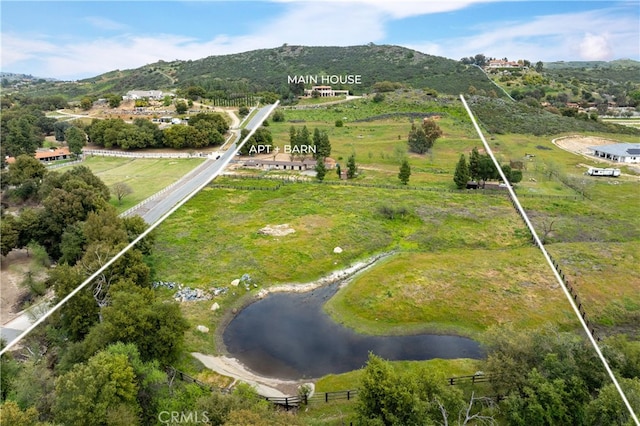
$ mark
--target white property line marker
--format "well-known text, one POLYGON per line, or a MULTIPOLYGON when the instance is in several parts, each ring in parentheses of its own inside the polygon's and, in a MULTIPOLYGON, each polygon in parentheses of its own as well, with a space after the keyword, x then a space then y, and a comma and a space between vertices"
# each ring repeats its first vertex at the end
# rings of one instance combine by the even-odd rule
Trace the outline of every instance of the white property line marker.
MULTIPOLYGON (((54 306, 46 313, 32 324, 17 337, 0 350, 0 357, 25 337, 52 314, 56 311, 75 295, 89 284, 100 274, 144 238, 179 208, 183 205, 199 192, 228 165, 233 156, 228 156, 216 174, 212 175, 210 179, 203 183, 179 202, 165 214, 152 224, 141 234, 89 277, 54 306)), ((258 125, 252 129, 237 147, 238 151, 260 126, 258 125)), ((264 115, 266 120, 271 113, 278 105, 280 101, 276 101, 267 114, 264 115)))
POLYGON ((482 141, 486 151, 490 156, 502 179, 506 184, 511 198, 530 231, 537 245, 543 254, 555 277, 570 303, 586 334, 622 399, 636 425, 640 426, 640 422, 621 387, 596 341, 580 312, 560 275, 556 269, 550 256, 544 247, 526 213, 522 207, 510 183, 507 179, 478 125, 472 112, 467 104, 463 95, 461 93, 460 98, 479 136, 482 141))

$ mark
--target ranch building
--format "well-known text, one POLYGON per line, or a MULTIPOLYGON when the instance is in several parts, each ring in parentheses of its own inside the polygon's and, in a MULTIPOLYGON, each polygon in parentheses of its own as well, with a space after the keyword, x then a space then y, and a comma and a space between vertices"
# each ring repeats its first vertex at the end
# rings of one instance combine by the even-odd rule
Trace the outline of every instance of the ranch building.
POLYGON ((599 158, 603 158, 611 161, 623 163, 640 163, 640 143, 621 143, 615 144, 589 147, 589 149, 593 151, 593 155, 599 158))

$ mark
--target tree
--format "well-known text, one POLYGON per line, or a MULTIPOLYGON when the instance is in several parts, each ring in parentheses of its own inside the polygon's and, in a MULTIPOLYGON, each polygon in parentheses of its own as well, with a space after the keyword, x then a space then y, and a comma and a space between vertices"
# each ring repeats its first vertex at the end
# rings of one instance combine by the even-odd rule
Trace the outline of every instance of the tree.
POLYGON ((54 393, 55 385, 53 371, 47 367, 47 359, 36 355, 23 362, 20 370, 13 381, 13 392, 12 398, 21 408, 26 409, 31 406, 37 411, 41 418, 50 418, 54 401, 54 393))
POLYGON ((18 186, 30 180, 37 182, 39 186, 47 171, 45 166, 38 160, 32 156, 23 154, 18 156, 15 161, 11 166, 8 173, 8 183, 15 186, 18 186))
POLYGON ((89 97, 83 97, 80 101, 80 105, 81 109, 86 110, 88 110, 92 108, 93 104, 93 102, 91 98, 89 97))
POLYGON ((226 120, 221 114, 217 113, 198 113, 190 118, 189 123, 190 126, 195 126, 202 121, 204 121, 212 123, 217 131, 222 135, 226 133, 229 129, 229 125, 226 120))
POLYGON ((207 134, 201 131, 195 126, 190 126, 175 125, 167 128, 163 131, 164 135, 164 142, 166 146, 176 149, 189 148, 198 148, 207 146, 209 143, 209 138, 207 134))
POLYGON ((521 170, 512 169, 510 175, 510 182, 511 184, 515 184, 521 182, 523 177, 523 174, 521 170))
POLYGON ((420 127, 418 127, 413 124, 408 137, 408 142, 409 150, 414 153, 423 154, 428 151, 428 142, 424 130, 420 127))
POLYGON ((240 105, 238 112, 238 114, 242 117, 244 117, 248 115, 250 111, 248 107, 245 105, 240 105))
POLYGON ((477 147, 474 147, 470 155, 469 160, 469 173, 472 180, 476 181, 480 179, 480 155, 478 151, 477 147))
POLYGON ((106 344, 118 342, 133 343, 139 350, 142 361, 158 360, 162 365, 171 363, 176 360, 184 338, 184 333, 188 328, 188 323, 184 318, 177 303, 167 303, 161 300, 155 300, 151 290, 124 284, 114 287, 111 298, 111 304, 104 309, 103 314, 104 322, 93 329, 90 334, 98 334, 106 344))
POLYGON ((130 194, 134 192, 133 191, 132 189, 129 185, 124 182, 117 182, 112 185, 111 188, 112 193, 113 193, 118 201, 119 205, 123 204, 122 203, 122 200, 125 196, 130 194))
POLYGON ((3 144, 6 150, 7 155, 16 157, 22 154, 33 155, 38 147, 42 146, 44 138, 37 127, 33 124, 29 116, 20 116, 22 117, 10 119, 6 125, 6 131, 3 125, 3 144))
POLYGON ((400 167, 399 173, 398 176, 399 179, 403 185, 407 185, 408 184, 411 173, 411 169, 407 159, 404 159, 400 167))
MULTIPOLYGON (((586 410, 587 424, 596 425, 632 425, 633 422, 627 409, 613 384, 606 384, 600 391, 598 397, 589 403, 586 410)), ((619 379, 620 385, 635 412, 640 412, 640 379, 636 377, 632 379, 625 378, 619 379)))
POLYGON ((326 131, 320 131, 316 128, 314 131, 313 143, 316 149, 316 153, 314 154, 314 158, 326 158, 330 156, 331 152, 331 144, 328 135, 326 131))
MULTIPOLYGON (((98 307, 95 302, 90 288, 84 288, 60 308, 60 315, 56 317, 60 328, 64 330, 67 337, 72 341, 78 341, 83 339, 90 329, 98 320, 98 307)), ((82 273, 79 268, 72 267, 67 264, 62 264, 51 271, 48 280, 48 286, 52 286, 55 292, 55 298, 56 304, 82 283, 85 277, 82 273)))
POLYGON ((188 107, 187 103, 181 100, 179 100, 175 102, 175 107, 177 115, 178 114, 183 114, 187 112, 188 111, 188 107))
POLYGON ((65 133, 68 128, 72 126, 71 125, 70 123, 66 121, 58 121, 53 125, 55 138, 57 142, 63 142, 65 139, 65 133))
POLYGON ((373 100, 374 103, 379 103, 385 100, 385 96, 383 93, 379 92, 374 95, 373 100))
POLYGON ((114 108, 115 108, 119 107, 122 101, 122 97, 114 94, 111 94, 106 96, 106 98, 108 102, 109 107, 114 108))
POLYGON ((74 154, 79 155, 82 153, 82 149, 86 144, 87 137, 84 131, 74 126, 70 126, 65 132, 65 137, 70 151, 74 154))
POLYGON ((510 394, 502 405, 510 425, 511 424, 546 425, 571 424, 584 424, 584 411, 585 404, 590 398, 582 382, 575 377, 550 379, 543 376, 535 367, 527 376, 526 383, 523 389, 523 394, 526 398, 517 393, 510 394))
POLYGON ((285 121, 285 117, 284 112, 280 110, 276 110, 273 115, 272 117, 272 121, 275 122, 283 122, 285 121))
POLYGON ((458 189, 462 189, 466 187, 466 185, 470 178, 470 174, 465 155, 461 154, 460 158, 456 166, 456 167, 453 179, 458 189))
POLYGON ((503 173, 508 182, 511 182, 511 176, 512 170, 510 165, 504 164, 500 166, 502 167, 501 168, 503 173))
POLYGON ((0 248, 1 246, 0 255, 5 256, 15 248, 17 248, 19 239, 19 230, 16 221, 12 215, 8 215, 4 217, 0 223, 0 235, 2 236, 0 239, 0 248))
POLYGON ((323 181, 326 175, 327 170, 324 162, 324 158, 319 158, 315 161, 317 161, 315 168, 316 174, 316 179, 321 182, 323 181))
POLYGON ((441 129, 437 124, 435 120, 431 119, 427 119, 423 121, 422 128, 424 131, 428 144, 428 149, 431 149, 435 143, 435 141, 443 135, 443 131, 441 129))
POLYGON ((487 59, 485 55, 479 53, 474 56, 474 63, 477 65, 482 67, 486 65, 487 63, 487 59))
MULTIPOLYGON (((261 125, 254 133, 245 143, 240 150, 241 155, 249 155, 257 152, 253 148, 259 145, 266 146, 270 147, 273 146, 273 137, 269 129, 261 125)), ((249 133, 249 130, 245 128, 241 132, 241 136, 239 142, 243 141, 249 133)))
POLYGON ((36 409, 32 407, 22 410, 20 408, 14 401, 6 401, 0 405, 0 424, 7 425, 36 426, 38 425, 38 413, 36 409))
POLYGON ((499 175, 497 169, 493 161, 489 155, 485 154, 480 157, 479 168, 479 177, 483 182, 483 188, 484 184, 487 180, 496 179, 499 175))
POLYGON ((347 178, 350 179, 354 179, 357 174, 357 165, 355 159, 355 154, 353 154, 348 158, 347 163, 347 178))
POLYGON ((54 412, 56 421, 69 426, 97 426, 107 424, 107 419, 111 410, 123 410, 136 415, 141 411, 136 398, 138 390, 133 369, 125 354, 103 351, 90 358, 87 363, 76 364, 72 370, 56 378, 55 387, 56 400, 54 407, 54 412))
POLYGON ((133 369, 138 390, 136 397, 142 411, 143 424, 155 424, 158 419, 158 412, 160 411, 159 400, 163 392, 166 388, 165 384, 167 379, 166 373, 160 369, 158 361, 154 360, 145 363, 141 358, 139 351, 135 345, 118 342, 107 347, 105 351, 111 354, 122 354, 126 356, 130 365, 133 369))
POLYGON ((206 91, 203 87, 199 86, 189 86, 184 92, 186 98, 187 98, 193 101, 197 100, 200 98, 205 96, 206 92, 206 91))
MULTIPOLYGON (((461 390, 450 386, 446 386, 444 380, 435 376, 426 369, 416 372, 406 372, 395 370, 390 363, 374 355, 370 354, 361 379, 356 410, 358 420, 364 424, 381 425, 417 425, 440 424, 448 424, 448 416, 453 415, 461 415, 468 406, 463 399, 461 390)), ((466 416, 471 418, 471 413, 467 412, 466 416)))

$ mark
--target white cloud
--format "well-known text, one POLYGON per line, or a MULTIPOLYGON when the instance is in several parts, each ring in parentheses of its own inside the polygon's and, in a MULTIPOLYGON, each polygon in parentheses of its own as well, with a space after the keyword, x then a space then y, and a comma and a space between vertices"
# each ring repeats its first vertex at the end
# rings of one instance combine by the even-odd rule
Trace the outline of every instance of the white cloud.
MULTIPOLYGON (((386 25, 389 21, 409 16, 450 11, 466 7, 478 1, 399 1, 362 0, 353 2, 320 1, 304 2, 284 0, 285 10, 281 15, 265 19, 256 30, 245 35, 235 36, 219 34, 207 40, 173 34, 154 34, 138 35, 129 33, 89 40, 79 38, 67 39, 57 36, 54 40, 41 35, 2 34, 2 68, 6 70, 29 66, 32 74, 68 79, 93 76, 116 69, 130 69, 161 60, 185 60, 279 46, 285 43, 318 46, 336 45, 340 46, 383 42, 387 41, 386 25)), ((639 49, 637 15, 620 13, 625 9, 609 9, 576 13, 535 16, 520 22, 484 22, 471 29, 475 31, 474 36, 419 40, 405 45, 426 53, 457 59, 479 53, 489 56, 548 61, 552 60, 609 59, 624 57, 637 58, 639 49)), ((118 22, 89 17, 85 18, 94 25, 109 29, 123 28, 118 22)))
MULTIPOLYGON (((500 1, 498 0, 398 0, 393 1, 387 0, 355 0, 342 2, 334 0, 316 0, 312 3, 321 7, 326 11, 332 12, 337 9, 342 5, 349 4, 353 5, 359 9, 372 9, 389 17, 394 19, 398 19, 415 16, 453 11, 465 8, 474 3, 482 3, 500 1)), ((295 4, 299 7, 306 7, 313 2, 303 2, 299 0, 274 0, 274 2, 295 4)))
POLYGON ((579 46, 581 57, 588 60, 607 60, 612 59, 612 48, 609 42, 608 34, 604 34, 598 35, 590 33, 584 34, 584 36, 579 46))
POLYGON ((573 13, 537 16, 521 22, 486 22, 476 27, 477 32, 471 36, 412 43, 411 47, 426 53, 437 54, 456 59, 481 53, 491 57, 507 57, 511 59, 522 59, 550 61, 555 60, 607 60, 624 57, 637 58, 639 49, 637 17, 621 14, 619 10, 611 9, 573 13), (589 28, 592 32, 585 34, 585 28, 589 28))
POLYGON ((40 54, 51 53, 56 49, 56 45, 45 40, 43 36, 38 36, 24 37, 13 34, 4 34, 0 37, 1 43, 1 47, 2 69, 10 68, 12 64, 22 61, 31 59, 40 54))
POLYGON ((83 19, 93 26, 100 29, 107 30, 114 30, 112 31, 121 30, 125 30, 128 26, 110 19, 98 16, 88 16, 83 19))

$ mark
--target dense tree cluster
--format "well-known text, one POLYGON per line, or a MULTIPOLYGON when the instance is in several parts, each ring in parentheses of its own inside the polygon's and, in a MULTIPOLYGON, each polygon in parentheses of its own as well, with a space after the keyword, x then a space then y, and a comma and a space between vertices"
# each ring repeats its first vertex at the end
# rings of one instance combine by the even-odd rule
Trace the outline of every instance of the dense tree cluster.
MULTIPOLYGON (((468 164, 464 154, 461 154, 460 158, 456 166, 453 179, 458 189, 464 188, 469 180, 476 181, 482 181, 484 187, 484 182, 495 179, 501 179, 500 175, 491 158, 488 154, 480 154, 476 146, 470 154, 468 164)), ((501 168, 508 181, 512 184, 519 183, 522 179, 522 170, 512 169, 510 165, 502 165, 501 168)))
MULTIPOLYGON (((616 390, 609 380, 592 347, 583 339, 573 333, 561 332, 550 326, 539 330, 517 331, 510 327, 502 326, 488 331, 485 341, 487 357, 481 368, 483 373, 492 377, 490 389, 473 391, 459 387, 448 386, 443 378, 426 369, 402 370, 374 355, 370 355, 361 379, 356 411, 360 424, 391 425, 471 424, 548 425, 631 425, 631 418, 616 390)), ((602 344, 635 411, 640 408, 640 380, 637 373, 640 368, 640 342, 628 340, 625 335, 605 339, 602 344)))
POLYGON ((53 118, 46 117, 39 104, 24 104, 28 98, 22 99, 20 103, 11 99, 3 98, 2 107, 0 117, 0 133, 2 136, 2 144, 1 148, 3 160, 5 155, 16 157, 21 154, 33 154, 37 148, 41 147, 44 141, 44 137, 54 133, 54 126, 57 120, 53 118))
MULTIPOLYGON (((270 131, 267 127, 262 126, 258 128, 242 147, 240 150, 240 155, 249 155, 256 152, 255 150, 258 145, 273 147, 273 139, 272 135, 270 131)), ((238 142, 239 144, 247 137, 250 132, 247 128, 241 130, 241 136, 238 142)))
MULTIPOLYGON (((152 233, 98 275, 91 283, 72 298, 39 329, 26 339, 26 359, 18 362, 7 354, 3 355, 1 366, 2 389, 0 415, 1 424, 39 424, 43 422, 72 425, 137 424, 155 424, 159 412, 168 407, 190 409, 198 404, 206 405, 206 390, 175 384, 160 367, 175 361, 180 353, 184 333, 188 326, 177 304, 160 299, 150 288, 150 269, 144 260, 153 245, 152 233), (182 402, 172 401, 177 396, 182 402)), ((146 229, 146 223, 139 217, 120 218, 108 202, 109 190, 88 168, 79 166, 63 173, 47 172, 39 162, 30 156, 21 156, 9 172, 11 185, 19 187, 31 181, 37 190, 29 208, 24 208, 18 216, 8 215, 2 219, 2 255, 13 249, 29 246, 35 255, 37 247, 44 247, 49 258, 57 262, 57 267, 48 271, 46 287, 54 289, 54 303, 67 295, 146 229)))
POLYGON ((185 148, 200 148, 222 144, 224 140, 224 134, 229 130, 229 126, 224 117, 216 113, 199 113, 190 118, 188 125, 173 125, 161 131, 155 123, 148 120, 140 118, 135 119, 131 125, 120 119, 110 119, 102 120, 94 119, 87 129, 87 134, 90 142, 98 146, 108 148, 133 149, 167 147, 178 149, 185 148))

